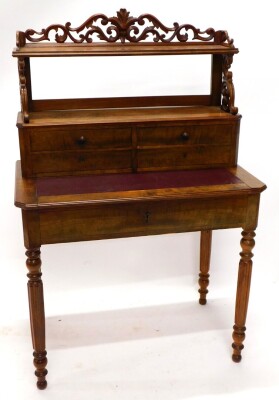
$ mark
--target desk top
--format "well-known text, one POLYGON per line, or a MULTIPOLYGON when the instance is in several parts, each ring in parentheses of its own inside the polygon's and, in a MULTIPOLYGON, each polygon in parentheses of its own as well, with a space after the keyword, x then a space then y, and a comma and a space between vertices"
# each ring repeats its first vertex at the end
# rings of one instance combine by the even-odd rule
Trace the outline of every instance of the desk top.
POLYGON ((35 209, 65 207, 76 205, 81 206, 96 204, 162 200, 216 197, 259 193, 267 188, 264 184, 239 166, 230 168, 178 171, 154 172, 99 175, 26 179, 22 178, 20 162, 18 160, 16 170, 15 205, 23 209, 35 209))

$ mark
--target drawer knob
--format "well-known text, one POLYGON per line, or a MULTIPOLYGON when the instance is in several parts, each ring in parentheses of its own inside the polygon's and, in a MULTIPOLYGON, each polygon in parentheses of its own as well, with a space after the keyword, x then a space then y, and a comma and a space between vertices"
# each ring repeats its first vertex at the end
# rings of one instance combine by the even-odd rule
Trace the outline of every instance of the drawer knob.
POLYGON ((181 139, 184 141, 188 140, 189 138, 189 134, 187 132, 183 132, 181 135, 181 139))
POLYGON ((86 142, 86 140, 84 136, 81 136, 77 141, 78 144, 80 145, 84 145, 86 142))

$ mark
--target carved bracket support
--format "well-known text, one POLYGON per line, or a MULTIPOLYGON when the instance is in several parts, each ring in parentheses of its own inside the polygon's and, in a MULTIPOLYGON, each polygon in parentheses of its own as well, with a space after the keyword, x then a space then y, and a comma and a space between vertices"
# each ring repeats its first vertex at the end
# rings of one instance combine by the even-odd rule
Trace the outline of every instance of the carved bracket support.
POLYGON ((26 74, 25 61, 24 57, 19 57, 18 60, 19 83, 20 89, 21 109, 21 110, 23 114, 24 122, 29 122, 28 100, 27 83, 26 74))
POLYGON ((233 75, 231 71, 229 71, 230 68, 233 61, 233 56, 231 55, 224 55, 223 57, 222 72, 223 72, 222 89, 221 94, 222 92, 222 102, 221 106, 222 110, 223 110, 232 114, 237 114, 238 112, 238 108, 234 106, 235 97, 235 93, 233 81, 233 75))

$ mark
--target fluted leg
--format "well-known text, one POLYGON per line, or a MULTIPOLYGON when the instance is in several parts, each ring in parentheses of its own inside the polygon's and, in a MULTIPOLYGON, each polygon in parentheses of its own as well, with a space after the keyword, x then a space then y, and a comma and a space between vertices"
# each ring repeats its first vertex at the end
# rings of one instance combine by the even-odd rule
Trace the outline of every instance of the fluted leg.
POLYGON ((201 231, 200 250, 200 267, 199 282, 200 290, 199 288, 200 297, 199 302, 201 305, 205 305, 207 301, 206 296, 208 292, 207 288, 209 284, 209 277, 210 259, 211 251, 212 231, 207 229, 206 231, 201 231))
POLYGON ((37 377, 37 387, 40 389, 45 389, 47 385, 47 382, 45 378, 47 374, 47 370, 46 368, 47 362, 45 346, 45 319, 44 308, 43 285, 41 278, 41 266, 40 251, 39 247, 34 249, 27 249, 26 254, 27 258, 26 265, 29 271, 27 275, 29 279, 28 284, 28 291, 31 329, 33 346, 34 351, 33 353, 35 370, 35 374, 37 377))
POLYGON ((243 342, 245 338, 245 333, 246 327, 245 327, 248 305, 250 288, 252 269, 252 259, 253 255, 252 250, 255 244, 254 238, 255 236, 255 231, 243 231, 242 234, 243 238, 241 240, 242 253, 240 253, 241 259, 240 258, 238 277, 236 300, 235 311, 235 324, 233 328, 233 352, 232 359, 236 362, 240 362, 242 357, 241 352, 244 347, 243 342))

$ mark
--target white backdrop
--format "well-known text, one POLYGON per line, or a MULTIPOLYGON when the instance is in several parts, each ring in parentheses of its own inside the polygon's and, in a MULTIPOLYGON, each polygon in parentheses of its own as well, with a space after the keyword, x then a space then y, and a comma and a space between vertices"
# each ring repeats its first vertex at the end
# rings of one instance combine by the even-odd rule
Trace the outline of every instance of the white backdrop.
MULTIPOLYGON (((196 307, 199 237, 198 233, 46 246, 42 250, 48 337, 48 348, 50 354, 49 379, 52 383, 44 395, 56 400, 67 393, 67 398, 90 398, 181 399, 194 397, 209 398, 218 394, 229 397, 245 398, 247 392, 267 395, 271 398, 278 398, 278 352, 276 332, 278 279, 277 238, 279 186, 277 161, 278 155, 278 92, 276 40, 277 36, 275 2, 213 1, 188 2, 175 0, 171 2, 131 1, 120 2, 84 1, 1 1, 0 8, 1 43, 0 60, 1 143, 0 148, 0 210, 1 260, 2 278, 0 282, 0 346, 3 383, 0 388, 6 398, 39 398, 32 375, 32 352, 29 335, 24 252, 20 211, 13 206, 14 167, 19 155, 17 132, 15 125, 19 102, 17 63, 11 56, 16 30, 45 27, 52 23, 72 22, 72 26, 78 26, 91 14, 101 12, 111 17, 120 7, 126 7, 134 17, 147 12, 155 15, 169 27, 173 22, 188 23, 201 28, 227 29, 241 53, 235 56, 232 68, 236 92, 236 105, 242 115, 239 155, 239 164, 266 183, 268 188, 262 197, 256 242, 251 296, 243 363, 236 368, 229 361, 234 302, 239 253, 240 230, 220 231, 214 233, 213 241, 211 278, 209 298, 213 301, 204 308, 196 307), (162 326, 152 331, 152 321, 162 326), (198 314, 203 319, 197 322, 198 314)), ((102 94, 102 84, 106 86, 106 95, 149 94, 153 93, 164 94, 172 87, 181 92, 188 84, 195 92, 189 72, 185 73, 183 61, 174 71, 172 64, 162 58, 162 64, 144 63, 139 57, 123 66, 123 61, 94 65, 76 78, 77 90, 88 86, 87 82, 92 80, 94 93, 102 94), (137 71, 145 67, 145 81, 137 80, 137 71)), ((37 80, 41 77, 53 93, 58 86, 66 93, 72 85, 71 76, 62 83, 63 66, 49 74, 44 63, 36 65, 37 80)), ((73 76, 79 65, 75 59, 72 69, 73 76)))

